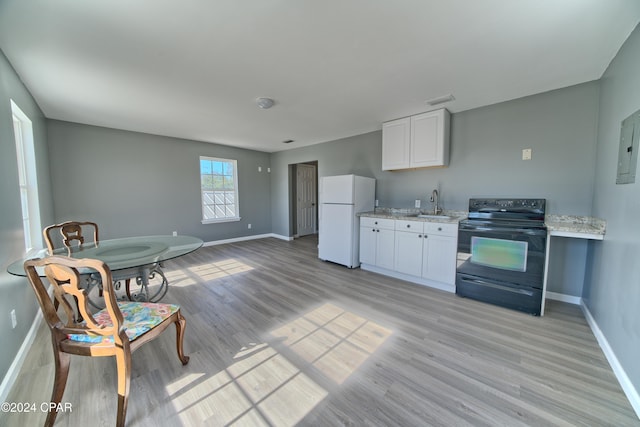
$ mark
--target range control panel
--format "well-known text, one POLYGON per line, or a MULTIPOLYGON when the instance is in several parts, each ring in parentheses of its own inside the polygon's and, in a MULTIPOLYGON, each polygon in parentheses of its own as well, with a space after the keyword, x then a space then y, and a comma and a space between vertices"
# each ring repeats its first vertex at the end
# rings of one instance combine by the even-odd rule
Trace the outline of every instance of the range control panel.
POLYGON ((517 199, 495 198, 479 198, 469 200, 469 218, 500 219, 523 220, 544 220, 545 213, 546 199, 517 199))

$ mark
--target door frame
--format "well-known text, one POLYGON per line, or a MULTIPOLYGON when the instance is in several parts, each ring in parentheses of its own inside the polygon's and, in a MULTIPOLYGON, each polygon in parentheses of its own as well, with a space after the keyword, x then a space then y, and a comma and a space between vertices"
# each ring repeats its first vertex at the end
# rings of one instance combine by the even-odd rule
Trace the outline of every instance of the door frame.
POLYGON ((300 237, 298 234, 298 228, 297 213, 298 209, 297 202, 297 168, 299 164, 315 166, 315 185, 313 189, 315 193, 315 198, 316 202, 315 207, 316 210, 315 215, 314 234, 318 234, 319 206, 318 198, 319 194, 318 187, 319 183, 318 170, 318 163, 317 159, 312 161, 301 162, 289 165, 290 171, 290 190, 289 207, 291 222, 290 220, 290 225, 292 228, 294 238, 300 237))

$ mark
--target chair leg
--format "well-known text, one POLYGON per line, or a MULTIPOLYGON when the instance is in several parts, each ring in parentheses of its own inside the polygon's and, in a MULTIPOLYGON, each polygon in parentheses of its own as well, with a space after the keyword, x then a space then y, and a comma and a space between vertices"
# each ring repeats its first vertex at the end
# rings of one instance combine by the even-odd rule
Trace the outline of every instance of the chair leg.
POLYGON ((57 409, 62 399, 67 382, 70 364, 70 355, 65 353, 61 352, 54 346, 54 358, 55 370, 54 385, 51 398, 51 405, 45 421, 45 427, 53 426, 57 415, 57 409))
POLYGON ((124 427, 125 423, 127 410, 130 387, 131 365, 131 355, 129 347, 127 345, 126 348, 117 350, 115 355, 116 359, 117 371, 118 404, 116 427, 124 427))
POLYGON ((183 345, 184 334, 186 326, 186 319, 182 315, 179 310, 177 313, 177 318, 175 322, 176 330, 176 338, 177 350, 178 356, 182 364, 185 365, 189 362, 189 356, 184 356, 183 345))

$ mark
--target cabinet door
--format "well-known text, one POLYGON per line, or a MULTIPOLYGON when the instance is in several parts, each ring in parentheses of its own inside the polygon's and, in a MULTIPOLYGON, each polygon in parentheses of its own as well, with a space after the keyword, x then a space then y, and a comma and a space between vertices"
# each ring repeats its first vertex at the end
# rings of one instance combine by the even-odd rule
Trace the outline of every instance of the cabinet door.
POLYGON ((445 166, 448 164, 449 140, 449 112, 443 109, 414 116, 411 117, 411 167, 445 166))
POLYGON ((375 233, 377 237, 376 248, 376 266, 392 270, 394 267, 395 241, 395 230, 380 229, 375 233))
POLYGON ((375 227, 360 227, 360 250, 359 252, 360 262, 365 264, 376 265, 376 249, 377 235, 375 227))
POLYGON ((428 235, 423 239, 424 245, 423 249, 422 272, 423 278, 453 285, 455 284, 456 264, 457 240, 455 237, 434 235, 428 235))
POLYGON ((382 130, 382 170, 390 170, 408 168, 410 167, 410 118, 404 118, 384 123, 382 130))
POLYGON ((422 270, 422 261, 423 241, 422 234, 408 232, 396 231, 395 236, 395 270, 402 273, 417 276, 421 276, 422 270))

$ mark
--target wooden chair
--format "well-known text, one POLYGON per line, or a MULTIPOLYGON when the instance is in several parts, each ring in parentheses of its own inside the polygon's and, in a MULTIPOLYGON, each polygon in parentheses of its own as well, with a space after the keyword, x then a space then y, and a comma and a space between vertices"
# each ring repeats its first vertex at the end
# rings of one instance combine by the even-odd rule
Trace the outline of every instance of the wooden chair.
MULTIPOLYGON (((60 247, 57 243, 61 242, 63 246, 67 249, 67 255, 71 256, 74 248, 73 242, 77 241, 77 247, 80 249, 85 242, 85 238, 83 234, 83 228, 93 230, 93 241, 98 245, 99 239, 98 225, 94 222, 82 221, 68 221, 61 223, 48 226, 43 230, 43 234, 49 255, 54 255, 54 250, 60 247), (59 231, 60 236, 53 236, 55 231, 59 231)), ((54 300, 55 307, 56 312, 59 306, 59 302, 54 300)), ((102 297, 102 292, 100 291, 100 297, 102 297)), ((81 315, 79 320, 82 320, 81 315)), ((93 305, 96 306, 95 302, 93 305)))
MULTIPOLYGON (((43 232, 49 255, 54 255, 54 251, 60 247, 57 243, 61 242, 63 246, 67 249, 67 255, 71 256, 76 249, 81 249, 85 242, 85 238, 84 231, 90 231, 93 235, 93 241, 96 246, 99 242, 99 229, 97 223, 88 221, 67 221, 59 224, 54 224, 46 227, 43 232), (55 231, 59 231, 60 236, 55 236, 55 231)), ((100 290, 97 298, 88 301, 96 308, 102 308, 105 306, 101 304, 102 298, 102 286, 99 284, 100 290)), ((129 300, 131 300, 131 282, 132 278, 124 278, 126 293, 129 300)), ((56 311, 58 307, 58 300, 54 301, 56 311)))
MULTIPOLYGON (((46 258, 25 261, 24 267, 50 330, 53 347, 55 367, 55 378, 51 401, 57 407, 63 396, 69 372, 70 355, 77 355, 94 357, 115 356, 117 369, 117 389, 118 393, 117 426, 124 426, 128 402, 131 372, 131 353, 147 342, 155 338, 169 326, 175 323, 177 342, 177 355, 184 366, 190 358, 183 353, 183 341, 186 322, 177 305, 153 303, 116 302, 111 273, 107 265, 101 261, 92 259, 75 259, 63 256, 51 256, 46 258), (104 285, 104 296, 106 308, 94 314, 90 312, 82 282, 89 273, 99 274, 104 285), (54 298, 63 308, 62 320, 57 311, 38 272, 37 267, 44 274, 53 287, 54 298), (67 295, 78 299, 78 313, 85 321, 81 321, 67 300, 67 295)), ((58 411, 52 410, 47 416, 44 426, 53 426, 58 411)))
POLYGON ((93 230, 93 240, 97 245, 99 241, 98 230, 98 226, 95 222, 81 221, 67 221, 62 223, 50 225, 43 230, 43 234, 46 242, 49 255, 53 255, 56 248, 56 244, 57 240, 51 234, 58 229, 62 237, 62 243, 67 249, 68 255, 72 254, 74 246, 72 242, 77 241, 77 246, 80 247, 85 243, 85 238, 83 234, 83 228, 88 228, 93 230))

